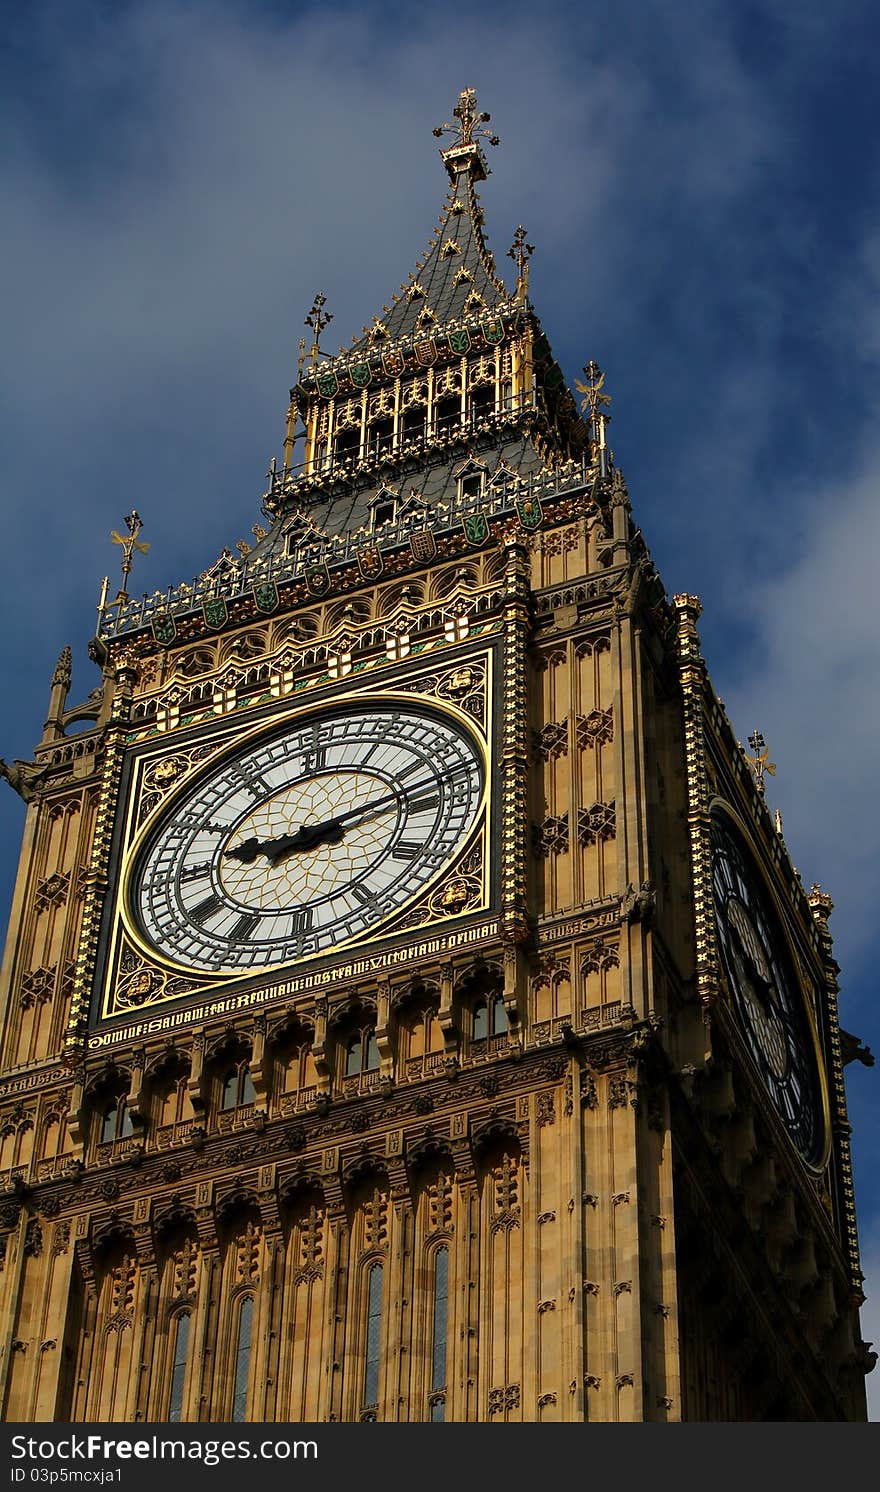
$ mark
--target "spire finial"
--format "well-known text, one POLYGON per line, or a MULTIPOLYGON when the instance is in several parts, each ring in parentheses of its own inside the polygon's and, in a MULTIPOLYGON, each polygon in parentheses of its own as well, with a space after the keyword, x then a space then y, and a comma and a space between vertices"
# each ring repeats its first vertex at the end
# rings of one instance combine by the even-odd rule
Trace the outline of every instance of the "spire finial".
POLYGON ((517 267, 517 299, 523 304, 527 298, 528 290, 529 261, 534 251, 534 245, 527 243, 525 228, 520 224, 515 231, 512 247, 507 251, 507 256, 515 260, 517 267))
POLYGON ((321 333, 333 318, 333 314, 324 312, 323 308, 326 303, 326 297, 320 290, 316 295, 311 309, 306 318, 304 324, 312 328, 314 334, 312 346, 310 350, 310 367, 312 372, 317 365, 320 348, 319 346, 321 333))
POLYGON ((576 389, 585 396, 581 402, 581 409, 588 417, 594 459, 598 460, 602 477, 606 475, 607 465, 605 432, 609 417, 605 411, 611 402, 611 397, 603 391, 605 379, 605 375, 595 360, 591 359, 582 370, 587 382, 575 381, 576 389))
POLYGON ((121 604, 128 600, 126 582, 132 568, 132 557, 135 550, 145 555, 150 549, 149 543, 138 542, 138 536, 143 527, 142 520, 134 507, 130 514, 125 516, 124 521, 128 529, 128 536, 123 536, 113 530, 111 536, 112 541, 122 547, 122 583, 114 604, 121 604))
POLYGON ((446 134, 451 134, 455 137, 451 145, 441 151, 441 155, 453 182, 459 170, 470 169, 476 179, 484 179, 488 172, 480 141, 485 139, 493 147, 500 143, 499 137, 485 128, 491 117, 488 112, 477 112, 476 90, 468 88, 461 91, 458 102, 453 111, 454 122, 447 122, 433 129, 434 138, 439 138, 446 134))
POLYGON ((777 766, 769 761, 769 752, 763 734, 756 728, 748 738, 748 743, 751 748, 752 754, 744 753, 751 766, 755 779, 756 789, 762 798, 765 793, 765 785, 764 780, 765 774, 775 775, 777 766))

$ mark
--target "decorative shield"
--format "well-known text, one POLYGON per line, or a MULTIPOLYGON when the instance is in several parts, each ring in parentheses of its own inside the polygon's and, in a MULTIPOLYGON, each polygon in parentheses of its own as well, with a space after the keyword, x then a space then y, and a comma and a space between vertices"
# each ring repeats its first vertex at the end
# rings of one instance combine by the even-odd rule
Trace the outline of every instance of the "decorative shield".
POLYGON ((422 530, 410 533, 409 540, 412 554, 414 559, 419 563, 428 563, 435 557, 437 550, 436 541, 433 533, 429 530, 422 530))
POLYGON ((390 377, 397 377, 404 371, 405 361, 402 353, 398 348, 392 347, 382 353, 382 363, 385 373, 390 377))
POLYGON ((319 394, 323 397, 330 398, 334 396, 338 390, 338 378, 335 371, 329 370, 319 374, 317 378, 317 386, 319 394))
POLYGON ((255 604, 258 610, 267 614, 273 612, 278 605, 279 598, 276 584, 272 582, 265 582, 253 586, 252 591, 255 604))
POLYGON ((437 356, 437 351, 435 343, 432 338, 425 338, 416 343, 414 349, 416 361, 420 366, 427 367, 435 363, 437 356))
POLYGON ((523 527, 527 529, 535 529, 540 526, 543 517, 540 502, 535 498, 530 496, 516 501, 515 505, 518 517, 523 527))
POLYGON ((448 338, 450 349, 453 353, 461 355, 465 354, 471 349, 471 341, 470 334, 466 327, 462 329, 450 332, 448 338))
POLYGON ((504 338, 504 329, 503 322, 499 319, 493 319, 483 325, 482 330, 486 341, 492 344, 497 344, 502 342, 504 338))
POLYGON ((325 561, 310 564, 305 571, 305 577, 309 589, 313 594, 322 595, 330 588, 330 575, 325 561))
POLYGON ((152 619, 152 631, 155 639, 161 646, 168 646, 174 642, 177 634, 177 627, 174 618, 166 613, 152 619))
POLYGON ((215 597, 203 603, 202 610, 204 619, 207 626, 215 630, 224 627, 228 619, 227 605, 224 597, 215 597))
POLYGON ((476 513, 463 517, 462 523, 467 542, 473 546, 479 546, 485 543, 489 536, 489 526, 486 514, 482 513, 476 513))
POLYGON ((364 579, 371 580, 377 578, 382 572, 384 568, 384 562, 378 545, 374 542, 368 542, 359 546, 357 550, 357 558, 360 571, 364 579))
POLYGON ((371 377, 371 371, 368 363, 363 362, 353 365, 349 370, 352 383, 359 388, 364 388, 370 383, 371 377))

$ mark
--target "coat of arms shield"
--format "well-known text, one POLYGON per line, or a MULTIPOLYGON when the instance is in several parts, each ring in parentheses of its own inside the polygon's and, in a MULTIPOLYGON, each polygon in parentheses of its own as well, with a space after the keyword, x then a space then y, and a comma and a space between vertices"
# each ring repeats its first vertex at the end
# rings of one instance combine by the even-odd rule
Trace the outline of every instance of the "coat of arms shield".
POLYGON ((435 557, 437 550, 436 541, 433 533, 428 529, 412 532, 409 537, 410 546, 413 557, 418 563, 428 563, 435 557))
POLYGON ((370 365, 366 362, 362 362, 354 365, 349 369, 351 380, 355 387, 362 388, 366 387, 370 383, 371 377, 370 365))
POLYGON ((425 367, 433 365, 437 357, 437 353, 436 346, 432 338, 424 338, 416 342, 414 349, 416 361, 420 366, 425 367))
POLYGON ((364 579, 371 580, 377 578, 382 572, 384 568, 384 561, 378 545, 374 542, 370 541, 359 546, 357 550, 357 558, 360 571, 364 579))
POLYGON ((206 625, 212 629, 217 630, 225 626, 228 616, 226 601, 223 597, 213 597, 203 603, 202 612, 206 625))
POLYGON ((305 577, 309 589, 313 594, 322 595, 330 589, 330 575, 325 561, 309 563, 305 571, 305 577))
POLYGON ((174 618, 166 613, 152 619, 152 631, 155 639, 161 646, 168 646, 174 642, 177 634, 177 627, 174 618))
POLYGON ((254 585, 252 589, 253 598, 257 609, 264 613, 272 613, 276 608, 279 600, 277 586, 273 581, 254 585))
POLYGON ((467 542, 473 546, 479 546, 485 543, 489 536, 489 528, 488 519, 485 513, 475 513, 463 517, 462 523, 467 542))

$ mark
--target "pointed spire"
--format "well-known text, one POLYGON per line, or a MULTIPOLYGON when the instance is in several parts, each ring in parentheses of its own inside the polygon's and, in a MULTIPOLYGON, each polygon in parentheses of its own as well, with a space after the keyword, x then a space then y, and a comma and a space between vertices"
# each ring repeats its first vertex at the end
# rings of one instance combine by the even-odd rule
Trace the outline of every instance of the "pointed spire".
POLYGON ((60 654, 51 681, 52 687, 60 686, 69 691, 71 681, 72 661, 71 646, 65 645, 60 654))

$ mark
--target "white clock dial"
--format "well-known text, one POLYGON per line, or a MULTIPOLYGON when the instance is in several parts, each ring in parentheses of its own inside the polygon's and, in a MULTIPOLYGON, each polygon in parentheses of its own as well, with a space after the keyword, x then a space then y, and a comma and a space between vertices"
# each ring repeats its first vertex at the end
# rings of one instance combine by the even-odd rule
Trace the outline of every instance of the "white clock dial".
POLYGON ((481 748, 466 726, 450 715, 395 702, 343 706, 313 714, 248 743, 216 764, 164 811, 137 857, 130 883, 130 906, 143 937, 178 964, 201 970, 243 970, 284 963, 325 950, 376 929, 440 873, 474 827, 483 801, 485 777, 481 748))

